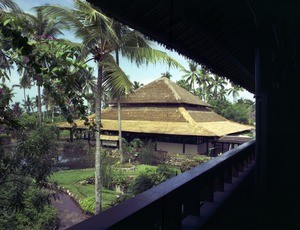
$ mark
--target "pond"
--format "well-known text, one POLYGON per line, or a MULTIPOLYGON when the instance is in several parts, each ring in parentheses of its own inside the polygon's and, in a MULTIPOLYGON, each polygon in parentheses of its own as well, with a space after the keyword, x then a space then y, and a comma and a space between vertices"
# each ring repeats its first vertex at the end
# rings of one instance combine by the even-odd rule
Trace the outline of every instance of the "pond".
POLYGON ((94 156, 95 152, 94 147, 89 145, 90 144, 86 141, 82 140, 80 141, 76 141, 72 142, 62 141, 58 142, 57 147, 57 156, 54 160, 54 168, 57 169, 78 169, 89 168, 94 167, 94 156))

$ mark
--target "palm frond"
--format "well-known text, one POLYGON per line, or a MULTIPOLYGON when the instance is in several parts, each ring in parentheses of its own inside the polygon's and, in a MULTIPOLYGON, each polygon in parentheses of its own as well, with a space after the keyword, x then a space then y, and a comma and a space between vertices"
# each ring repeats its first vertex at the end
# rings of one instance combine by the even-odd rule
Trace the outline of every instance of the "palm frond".
POLYGON ((80 12, 75 11, 77 10, 69 9, 69 8, 57 5, 46 5, 38 7, 45 13, 45 14, 51 18, 55 18, 59 21, 63 21, 63 22, 67 23, 70 29, 75 31, 79 30, 83 33, 88 33, 88 31, 82 21, 80 21, 80 12))
POLYGON ((183 69, 185 68, 178 62, 162 51, 150 48, 139 47, 135 47, 123 46, 121 50, 122 55, 127 58, 132 62, 135 62, 139 67, 142 63, 147 65, 150 63, 155 64, 158 62, 162 62, 168 64, 170 68, 171 66, 176 68, 183 69))
POLYGON ((132 91, 132 84, 129 79, 128 77, 123 71, 117 64, 111 54, 107 54, 101 63, 103 70, 104 75, 103 76, 103 86, 110 91, 112 98, 114 98, 122 96, 132 91))
POLYGON ((149 40, 148 40, 139 32, 135 30, 132 30, 126 27, 122 29, 126 31, 121 34, 122 36, 122 40, 123 46, 136 47, 152 48, 149 40))
POLYGON ((74 8, 70 9, 56 5, 48 5, 40 7, 45 13, 53 18, 56 18, 67 23, 70 29, 74 31, 76 36, 82 39, 84 44, 91 48, 97 44, 101 44, 101 41, 118 41, 117 37, 113 29, 113 20, 91 6, 88 2, 84 1, 76 0, 74 3, 74 8))
POLYGON ((6 11, 4 10, 8 11, 9 10, 10 12, 21 13, 22 11, 22 9, 15 3, 11 0, 0 0, 0 8, 2 11, 6 11))

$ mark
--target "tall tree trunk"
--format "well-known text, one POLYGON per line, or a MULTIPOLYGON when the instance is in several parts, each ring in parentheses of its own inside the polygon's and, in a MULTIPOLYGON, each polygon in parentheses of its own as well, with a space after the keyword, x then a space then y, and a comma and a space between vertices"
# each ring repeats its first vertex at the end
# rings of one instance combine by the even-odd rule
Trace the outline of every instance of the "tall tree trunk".
POLYGON ((102 84, 102 80, 103 82, 102 75, 102 68, 99 62, 98 64, 98 76, 97 83, 96 98, 95 111, 96 115, 95 119, 96 129, 95 135, 96 141, 95 162, 95 213, 97 214, 101 212, 102 206, 102 198, 101 171, 101 142, 100 138, 101 124, 101 104, 102 84))
POLYGON ((51 122, 53 123, 54 122, 54 118, 55 108, 56 107, 52 106, 52 115, 51 122))
POLYGON ((121 161, 122 163, 124 159, 123 158, 122 143, 122 135, 121 120, 121 112, 120 97, 118 97, 118 128, 119 134, 118 132, 119 136, 119 152, 121 161))
MULTIPOLYGON (((118 128, 119 144, 119 152, 121 161, 122 163, 124 159, 123 158, 122 141, 122 136, 121 119, 121 111, 120 98, 120 94, 118 97, 118 128)), ((119 53, 118 49, 115 50, 116 56, 116 62, 118 66, 119 64, 119 53)))
POLYGON ((38 84, 38 104, 37 102, 38 106, 38 111, 39 121, 39 125, 42 125, 42 113, 41 98, 41 87, 39 83, 38 84))

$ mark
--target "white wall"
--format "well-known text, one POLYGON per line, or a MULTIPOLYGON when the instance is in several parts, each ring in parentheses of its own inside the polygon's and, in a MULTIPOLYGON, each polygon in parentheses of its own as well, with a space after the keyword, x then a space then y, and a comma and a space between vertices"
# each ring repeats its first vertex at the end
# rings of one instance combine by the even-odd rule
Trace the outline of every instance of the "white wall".
POLYGON ((183 144, 177 143, 161 142, 157 142, 157 150, 167 151, 169 153, 177 153, 182 154, 183 152, 183 144))
MULTIPOLYGON (((169 153, 176 153, 183 154, 183 144, 179 143, 161 142, 157 142, 157 150, 167 151, 169 153)), ((198 153, 198 151, 198 147, 197 145, 189 144, 185 144, 185 153, 194 154, 198 153)), ((201 147, 201 152, 199 152, 200 153, 205 153, 206 149, 206 144, 202 144, 201 147)))
POLYGON ((185 144, 185 153, 192 154, 197 154, 198 152, 197 145, 189 144, 185 144))

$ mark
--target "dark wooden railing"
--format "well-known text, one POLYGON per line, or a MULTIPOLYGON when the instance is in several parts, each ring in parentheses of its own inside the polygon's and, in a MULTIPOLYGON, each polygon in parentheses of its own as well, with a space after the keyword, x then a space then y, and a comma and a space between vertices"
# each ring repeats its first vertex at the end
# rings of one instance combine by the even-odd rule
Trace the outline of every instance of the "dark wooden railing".
POLYGON ((166 181, 146 191, 80 223, 70 228, 71 229, 134 229, 200 229, 221 205, 223 200, 238 186, 238 181, 243 180, 243 177, 254 168, 255 160, 255 140, 243 144, 211 160, 166 181))

